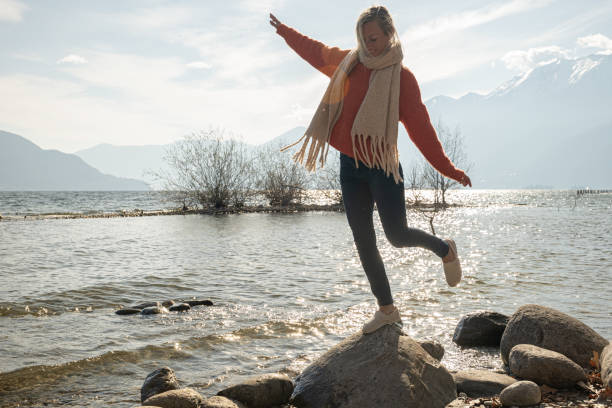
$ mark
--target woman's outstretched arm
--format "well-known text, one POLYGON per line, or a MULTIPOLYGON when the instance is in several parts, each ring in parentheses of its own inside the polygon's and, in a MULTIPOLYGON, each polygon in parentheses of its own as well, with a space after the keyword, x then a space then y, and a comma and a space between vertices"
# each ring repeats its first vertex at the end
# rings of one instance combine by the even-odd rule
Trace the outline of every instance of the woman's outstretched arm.
POLYGON ((342 50, 337 47, 330 47, 320 42, 303 35, 297 31, 283 24, 272 14, 270 14, 270 24, 275 28, 278 34, 282 36, 290 47, 300 56, 314 67, 326 75, 331 77, 339 64, 350 50, 342 50))

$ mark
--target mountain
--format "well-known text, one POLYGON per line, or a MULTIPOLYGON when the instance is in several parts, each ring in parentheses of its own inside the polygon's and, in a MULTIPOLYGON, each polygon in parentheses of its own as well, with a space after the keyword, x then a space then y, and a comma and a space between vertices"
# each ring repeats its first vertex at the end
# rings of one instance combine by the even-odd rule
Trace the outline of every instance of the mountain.
POLYGON ((612 55, 592 55, 578 59, 561 59, 536 68, 503 84, 488 95, 468 94, 458 99, 442 96, 430 99, 426 103, 433 122, 440 120, 451 129, 459 127, 464 137, 468 159, 474 164, 472 178, 476 186, 482 188, 520 188, 530 185, 549 185, 559 188, 570 188, 574 186, 609 187, 612 183, 609 177, 612 172, 612 109, 612 55))
POLYGON ((149 190, 149 186, 142 181, 105 175, 86 163, 80 158, 72 154, 63 153, 56 150, 44 150, 33 143, 22 137, 12 133, 0 131, 0 190, 56 190, 79 191, 110 190, 149 190))

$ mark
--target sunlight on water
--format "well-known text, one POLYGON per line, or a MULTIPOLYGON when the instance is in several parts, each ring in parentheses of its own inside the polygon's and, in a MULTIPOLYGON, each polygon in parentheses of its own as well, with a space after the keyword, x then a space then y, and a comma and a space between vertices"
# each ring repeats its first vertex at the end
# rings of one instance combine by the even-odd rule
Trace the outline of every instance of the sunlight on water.
MULTIPOLYGON (((268 214, 0 222, 0 340, 3 346, 0 355, 0 400, 10 404, 28 394, 37 401, 52 401, 60 397, 64 406, 95 406, 100 400, 127 407, 137 405, 139 386, 150 371, 165 364, 173 368, 184 385, 196 387, 209 396, 228 385, 258 373, 285 372, 293 377, 336 343, 359 330, 375 309, 374 300, 356 253, 344 213, 320 213, 268 214), (147 301, 195 299, 212 299, 215 307, 196 306, 190 312, 148 316, 115 316, 115 309, 147 301)), ((470 367, 502 369, 497 349, 462 350, 451 341, 456 322, 468 312, 485 309, 510 314, 524 303, 548 305, 579 318, 609 339, 612 335, 611 303, 606 290, 612 280, 612 195, 573 198, 571 192, 527 191, 459 191, 450 193, 449 201, 463 204, 435 216, 435 228, 441 237, 455 237, 462 259, 465 277, 459 288, 447 288, 439 259, 422 249, 396 249, 387 242, 376 215, 375 220, 380 251, 385 262, 395 301, 402 313, 405 332, 416 339, 434 339, 447 349, 443 362, 450 371, 470 367)), ((409 225, 428 230, 428 222, 419 212, 408 210, 409 225)))

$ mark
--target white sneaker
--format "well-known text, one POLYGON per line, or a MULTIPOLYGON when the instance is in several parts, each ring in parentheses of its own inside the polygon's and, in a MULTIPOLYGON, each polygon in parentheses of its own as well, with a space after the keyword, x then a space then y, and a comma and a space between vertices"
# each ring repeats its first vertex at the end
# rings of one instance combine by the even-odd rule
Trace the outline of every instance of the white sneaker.
POLYGON ((375 312, 374 316, 367 322, 363 325, 362 332, 364 334, 368 334, 374 332, 384 326, 396 323, 401 323, 401 317, 398 309, 396 307, 393 312, 389 314, 383 312, 379 310, 375 312))
POLYGON ((453 287, 458 285, 461 280, 462 276, 462 271, 457 251, 455 242, 451 239, 444 240, 449 246, 449 253, 454 254, 455 260, 448 262, 443 262, 443 267, 446 279, 449 286, 453 287))

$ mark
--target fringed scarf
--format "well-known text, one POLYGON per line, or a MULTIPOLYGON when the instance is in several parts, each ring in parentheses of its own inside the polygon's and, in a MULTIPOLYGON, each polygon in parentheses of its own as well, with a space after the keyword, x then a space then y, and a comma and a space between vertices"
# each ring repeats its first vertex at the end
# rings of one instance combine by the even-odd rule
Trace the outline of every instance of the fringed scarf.
POLYGON ((397 136, 399 116, 399 101, 401 62, 403 57, 401 46, 396 34, 391 37, 389 47, 380 55, 374 58, 367 53, 361 32, 358 32, 359 47, 349 52, 336 69, 321 101, 304 135, 298 141, 280 150, 284 151, 304 141, 301 147, 292 158, 302 164, 310 171, 316 170, 318 160, 321 168, 325 163, 329 149, 329 141, 332 130, 341 113, 343 105, 345 82, 350 72, 359 61, 372 70, 368 90, 355 118, 351 131, 353 154, 358 167, 358 157, 370 168, 381 168, 388 176, 392 174, 396 183, 402 182, 399 172, 399 157, 397 147, 397 136), (369 153, 367 141, 369 137, 371 149, 369 153), (357 152, 358 147, 361 154, 357 152))

